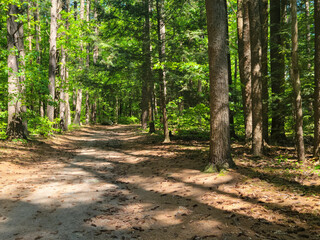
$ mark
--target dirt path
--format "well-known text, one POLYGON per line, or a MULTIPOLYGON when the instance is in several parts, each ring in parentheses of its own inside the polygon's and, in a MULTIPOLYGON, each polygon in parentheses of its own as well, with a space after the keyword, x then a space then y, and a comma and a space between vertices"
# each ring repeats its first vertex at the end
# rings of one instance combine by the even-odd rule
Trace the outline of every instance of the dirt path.
MULTIPOLYGON (((320 203, 318 194, 305 196, 299 192, 299 186, 293 185, 292 189, 282 189, 274 182, 264 181, 239 162, 239 169, 223 174, 205 174, 200 171, 205 163, 206 155, 206 145, 194 142, 186 145, 176 142, 165 146, 154 137, 139 133, 136 126, 113 126, 111 127, 90 127, 42 142, 27 144, 2 143, 0 166, 0 239, 6 240, 53 239, 71 240, 76 239, 163 239, 167 240, 176 239, 312 239, 320 239, 320 203)), ((314 189, 319 190, 318 184, 314 189)))

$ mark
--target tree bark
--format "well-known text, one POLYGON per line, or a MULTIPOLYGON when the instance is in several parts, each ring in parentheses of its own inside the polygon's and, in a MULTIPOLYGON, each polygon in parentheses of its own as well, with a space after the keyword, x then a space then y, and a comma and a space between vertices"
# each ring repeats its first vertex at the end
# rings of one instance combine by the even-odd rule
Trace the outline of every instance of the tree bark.
POLYGON ((98 60, 99 54, 99 50, 98 43, 97 39, 99 34, 98 27, 97 19, 98 17, 97 6, 98 8, 98 0, 95 0, 94 11, 95 28, 95 35, 96 39, 94 43, 93 59, 93 63, 96 65, 98 60))
POLYGON ((75 115, 73 123, 77 125, 80 125, 81 121, 81 113, 82 97, 82 90, 80 87, 78 90, 77 88, 76 104, 75 115))
MULTIPOLYGON (((67 53, 63 45, 61 45, 61 60, 60 73, 61 81, 60 100, 60 113, 59 115, 61 120, 59 121, 63 121, 63 129, 64 131, 68 130, 69 120, 70 109, 69 108, 69 96, 67 90, 68 81, 67 76, 67 68, 66 63, 67 57, 67 53)), ((65 0, 63 1, 63 5, 62 7, 64 11, 68 13, 69 11, 69 5, 70 1, 69 0, 65 0)), ((68 19, 64 19, 65 21, 65 26, 68 31, 69 26, 68 19)), ((62 32, 63 37, 66 37, 64 32, 63 34, 62 32)))
POLYGON ((260 10, 261 28, 261 39, 262 51, 261 62, 262 84, 262 104, 263 126, 263 140, 268 143, 268 128, 269 130, 268 123, 268 100, 269 96, 268 91, 268 0, 261 0, 260 10))
POLYGON ((24 32, 23 23, 19 21, 18 26, 18 43, 17 48, 18 46, 19 57, 18 62, 20 75, 19 78, 20 96, 22 101, 21 102, 21 110, 22 116, 21 114, 22 119, 24 134, 24 135, 28 137, 28 127, 26 118, 25 114, 27 113, 26 98, 25 74, 25 69, 26 65, 25 60, 26 52, 25 54, 24 39, 24 32))
POLYGON ((87 126, 88 125, 90 121, 90 101, 89 99, 90 97, 88 89, 86 92, 86 118, 85 122, 87 126))
MULTIPOLYGON (((234 93, 232 84, 233 80, 232 78, 231 63, 231 57, 229 49, 229 34, 228 21, 228 17, 227 6, 225 7, 226 13, 226 19, 225 19, 227 26, 227 37, 226 35, 227 43, 227 48, 228 52, 227 53, 228 71, 228 76, 229 90, 230 88, 229 95, 229 100, 230 102, 234 102, 234 93)), ((235 131, 234 120, 234 111, 229 108, 229 115, 230 133, 232 138, 237 139, 237 136, 235 131)))
POLYGON ((284 95, 285 73, 285 64, 284 59, 285 57, 283 49, 284 47, 284 39, 281 26, 284 22, 285 14, 285 0, 270 0, 270 47, 271 69, 271 78, 272 100, 272 118, 271 135, 271 139, 275 142, 280 142, 286 139, 284 127, 285 122, 284 119, 284 108, 283 99, 284 95))
POLYGON ((119 99, 117 95, 115 98, 114 116, 114 121, 117 125, 119 118, 119 99))
MULTIPOLYGON (((67 132, 69 125, 71 125, 71 117, 70 100, 69 93, 68 89, 66 89, 64 96, 66 98, 64 99, 65 105, 65 111, 64 128, 67 132)), ((69 72, 67 66, 65 68, 65 80, 67 88, 68 88, 69 88, 68 82, 69 80, 69 72)), ((69 13, 70 11, 70 0, 65 0, 65 11, 69 13)), ((66 29, 68 32, 69 28, 69 20, 67 17, 66 22, 66 29)), ((66 61, 68 58, 68 54, 66 51, 66 61)), ((68 42, 70 40, 68 36, 67 39, 68 42)))
POLYGON ((97 99, 95 96, 94 101, 92 104, 91 111, 91 120, 93 124, 96 124, 97 116, 97 99))
POLYGON ((262 52, 261 45, 261 27, 259 10, 260 0, 258 1, 253 1, 249 3, 250 8, 249 12, 250 26, 250 32, 251 54, 251 66, 252 88, 252 113, 253 129, 252 146, 253 154, 256 156, 261 156, 263 152, 263 142, 262 129, 263 125, 262 110, 262 87, 261 64, 261 56, 262 52))
POLYGON ((252 138, 252 110, 251 87, 251 57, 250 34, 249 13, 248 4, 248 0, 238 0, 238 11, 237 15, 238 33, 238 46, 239 64, 240 78, 242 85, 242 98, 244 114, 245 130, 245 140, 247 144, 251 142, 252 138))
MULTIPOLYGON (((64 128, 67 132, 69 125, 71 125, 71 113, 70 104, 69 99, 70 101, 69 93, 67 90, 65 93, 65 117, 64 124, 65 124, 64 128)), ((67 67, 66 69, 66 82, 68 82, 69 77, 69 73, 67 67)))
MULTIPOLYGON (((82 90, 80 85, 77 90, 77 95, 75 113, 75 117, 73 123, 79 125, 81 124, 81 117, 82 99, 82 90)), ((84 19, 85 10, 84 6, 85 4, 84 0, 80 0, 80 20, 83 21, 84 19)), ((80 68, 83 68, 84 62, 81 56, 80 60, 80 64, 81 64, 80 68)), ((80 51, 82 54, 83 50, 83 43, 81 40, 80 47, 80 51)), ((76 1, 75 3, 75 8, 76 6, 76 1)), ((75 17, 76 19, 76 16, 75 17)))
POLYGON ((228 73, 228 62, 227 55, 228 51, 227 42, 226 6, 225 0, 206 0, 207 25, 208 33, 208 47, 209 63, 210 85, 210 157, 209 155, 210 161, 209 167, 213 170, 219 171, 224 168, 232 167, 235 165, 231 157, 230 133, 229 114, 229 96, 228 73))
MULTIPOLYGON (((34 22, 34 19, 32 19, 32 11, 30 7, 32 6, 32 1, 28 0, 27 11, 27 21, 28 31, 28 35, 27 40, 28 38, 28 47, 29 53, 31 53, 33 49, 33 45, 32 41, 33 39, 33 35, 32 31, 31 22, 34 22)), ((30 101, 29 106, 31 111, 32 111, 36 110, 34 108, 35 105, 33 97, 30 101)), ((34 94, 34 85, 33 83, 29 85, 31 89, 30 91, 33 96, 34 94)), ((31 58, 29 61, 30 65, 33 65, 33 61, 31 58)))
POLYGON ((159 61, 161 65, 161 67, 159 70, 159 79, 161 86, 162 89, 161 94, 161 100, 163 119, 164 143, 166 143, 170 142, 167 114, 166 103, 167 99, 166 72, 165 67, 164 65, 166 57, 166 32, 164 18, 164 0, 157 0, 157 6, 158 28, 158 37, 159 45, 158 43, 159 51, 159 61))
MULTIPOLYGON (((310 17, 310 2, 309 0, 305 0, 305 4, 306 18, 307 22, 306 27, 307 27, 306 42, 307 53, 309 57, 311 54, 311 50, 310 46, 311 40, 310 17)), ((310 72, 311 69, 311 62, 308 61, 307 67, 310 72)), ((317 0, 315 0, 316 3, 317 0)))
POLYGON ((314 108, 314 123, 315 127, 314 134, 314 157, 319 157, 320 155, 320 0, 314 0, 314 13, 315 35, 315 60, 314 65, 315 77, 314 108))
POLYGON ((150 3, 149 0, 144 0, 144 12, 145 18, 144 29, 143 50, 144 62, 142 66, 143 77, 141 97, 141 124, 143 129, 147 129, 148 123, 149 98, 149 91, 150 71, 151 60, 150 49, 150 26, 149 11, 149 7, 150 3))
MULTIPOLYGON (((39 4, 39 0, 36 0, 34 3, 35 10, 34 13, 35 31, 35 46, 37 54, 36 63, 37 61, 37 66, 39 73, 41 70, 41 48, 40 44, 41 40, 41 26, 40 21, 39 4)), ((45 116, 44 105, 43 100, 43 96, 42 92, 39 92, 39 113, 42 118, 45 116)), ((39 79, 40 81, 40 76, 39 79)))
POLYGON ((301 87, 298 60, 298 32, 297 9, 297 4, 296 0, 291 0, 291 40, 292 44, 291 73, 294 95, 295 118, 296 124, 295 133, 296 142, 296 146, 298 154, 298 160, 302 162, 305 160, 305 155, 303 135, 303 113, 302 108, 301 87))
MULTIPOLYGON (((90 95, 88 89, 86 92, 86 118, 85 122, 87 126, 88 125, 90 121, 90 95)), ((86 65, 87 71, 89 71, 90 63, 90 47, 89 43, 87 43, 86 50, 86 65)), ((90 18, 90 0, 87 0, 86 11, 86 20, 87 24, 89 24, 90 18)))
POLYGON ((49 61, 49 87, 48 85, 49 91, 49 96, 47 108, 47 114, 48 118, 50 121, 54 121, 54 108, 53 104, 55 100, 55 82, 56 60, 56 53, 57 47, 56 49, 57 29, 57 14, 58 0, 51 0, 51 13, 50 34, 50 40, 49 61))
POLYGON ((32 41, 33 37, 31 33, 31 19, 32 13, 30 9, 31 4, 30 0, 28 1, 27 10, 27 14, 28 30, 28 41, 29 51, 32 51, 32 41))
POLYGON ((18 56, 15 49, 19 49, 19 28, 17 20, 18 11, 18 7, 15 5, 9 4, 8 8, 7 27, 7 33, 8 65, 8 118, 7 135, 9 139, 18 138, 28 138, 25 134, 26 130, 24 125, 22 121, 22 117, 21 115, 22 111, 21 106, 22 106, 20 97, 21 93, 21 83, 18 75, 19 71, 19 67, 18 56))

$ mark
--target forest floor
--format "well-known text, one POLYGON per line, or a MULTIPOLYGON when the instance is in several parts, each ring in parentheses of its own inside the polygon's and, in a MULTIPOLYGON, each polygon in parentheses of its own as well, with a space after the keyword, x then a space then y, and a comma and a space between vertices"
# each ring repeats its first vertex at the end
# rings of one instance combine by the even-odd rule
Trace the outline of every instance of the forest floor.
POLYGON ((142 133, 137 126, 92 126, 47 139, 38 139, 27 143, 17 142, 0 142, 0 239, 6 240, 53 239, 69 240, 78 239, 129 239, 164 240, 237 239, 320 239, 320 174, 312 167, 319 162, 309 158, 310 165, 302 169, 292 156, 293 148, 270 147, 267 156, 262 159, 253 158, 247 148, 241 144, 233 144, 233 156, 238 168, 218 174, 201 172, 208 160, 208 142, 198 141, 173 140, 170 144, 163 144, 158 136, 142 133))

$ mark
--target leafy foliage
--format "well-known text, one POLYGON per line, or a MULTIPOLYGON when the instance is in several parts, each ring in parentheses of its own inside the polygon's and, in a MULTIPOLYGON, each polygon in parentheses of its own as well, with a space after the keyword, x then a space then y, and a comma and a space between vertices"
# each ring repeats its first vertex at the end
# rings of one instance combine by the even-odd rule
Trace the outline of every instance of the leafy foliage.
MULTIPOLYGON (((64 7, 59 11, 57 47, 58 51, 58 64, 56 79, 57 95, 55 99, 48 99, 49 31, 50 1, 28 1, 0 0, 0 7, 0 120, 1 138, 5 138, 6 116, 8 99, 7 92, 7 70, 6 29, 7 7, 9 3, 17 4, 21 10, 18 16, 19 22, 24 25, 25 36, 24 40, 26 54, 25 58, 26 66, 19 74, 25 75, 25 95, 20 97, 32 114, 28 114, 29 129, 30 133, 47 135, 56 131, 52 127, 57 123, 51 123, 40 115, 40 109, 50 103, 56 107, 56 117, 58 117, 60 101, 59 93, 63 90, 69 93, 70 110, 73 118, 75 111, 75 90, 80 88, 89 93, 90 116, 92 116, 94 104, 96 119, 91 119, 91 123, 108 121, 125 124, 138 123, 140 118, 144 64, 143 46, 144 36, 144 1, 130 0, 91 1, 89 21, 81 20, 79 16, 80 6, 74 7, 73 0, 68 8, 64 7), (66 67, 68 72, 67 82, 63 82, 60 75, 62 47, 67 53, 66 67), (98 58, 93 62, 95 45, 98 47, 98 58), (41 14, 38 20, 34 17, 37 11, 41 14), (40 31, 35 31, 38 26, 40 31), (88 57, 89 63, 85 63, 88 57)), ((154 82, 154 121, 157 129, 161 129, 160 89, 158 69, 166 69, 168 89, 168 112, 169 126, 172 133, 181 135, 198 134, 207 138, 209 133, 209 76, 207 46, 208 42, 206 20, 205 1, 167 0, 165 4, 166 42, 166 60, 161 66, 158 52, 157 19, 156 3, 152 5, 150 18, 151 36, 152 78, 154 82)), ((313 108, 314 76, 313 71, 314 28, 313 23, 314 7, 311 0, 309 16, 305 10, 305 1, 298 1, 299 39, 300 63, 305 131, 309 137, 314 131, 313 108)), ((237 21, 237 0, 228 0, 229 49, 232 78, 230 85, 230 109, 233 113, 235 132, 241 138, 244 134, 244 124, 242 100, 242 86, 238 72, 237 21)), ((285 38, 286 70, 285 94, 279 99, 286 106, 284 113, 286 133, 289 136, 293 135, 294 120, 292 116, 292 90, 289 77, 290 50, 288 46, 290 39, 290 21, 283 28, 285 38)), ((85 96, 82 101, 81 123, 86 121, 86 109, 85 96)), ((269 98, 269 114, 274 99, 269 98)))

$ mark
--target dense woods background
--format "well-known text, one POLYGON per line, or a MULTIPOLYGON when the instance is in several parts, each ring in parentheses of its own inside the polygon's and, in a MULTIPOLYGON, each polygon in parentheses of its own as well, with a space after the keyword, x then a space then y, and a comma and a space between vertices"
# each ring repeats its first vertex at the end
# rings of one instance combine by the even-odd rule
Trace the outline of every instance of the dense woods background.
POLYGON ((0 0, 0 45, 0 138, 23 138, 39 134, 46 136, 57 131, 64 131, 81 124, 141 123, 143 129, 163 131, 165 142, 170 142, 170 135, 211 139, 211 160, 216 163, 224 150, 222 168, 227 161, 232 166, 229 135, 234 140, 243 140, 252 146, 254 154, 260 156, 267 144, 289 145, 295 143, 298 159, 304 161, 304 144, 313 145, 313 153, 316 158, 319 154, 320 131, 319 68, 320 64, 319 45, 320 1, 261 0, 253 2, 246 0, 211 1, 175 0, 130 0, 126 1, 110 0, 53 0, 49 1, 29 0, 0 0), (217 38, 222 39, 222 44, 217 47, 217 38), (210 118, 210 98, 211 102, 211 123, 210 118))

